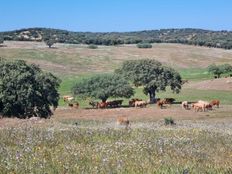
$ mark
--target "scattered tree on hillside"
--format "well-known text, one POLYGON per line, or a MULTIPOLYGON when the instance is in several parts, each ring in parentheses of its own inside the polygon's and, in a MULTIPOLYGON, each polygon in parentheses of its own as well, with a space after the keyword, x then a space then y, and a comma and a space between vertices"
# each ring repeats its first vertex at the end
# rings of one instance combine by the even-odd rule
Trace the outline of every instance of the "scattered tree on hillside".
POLYGON ((148 59, 145 59, 141 60, 132 60, 124 62, 121 68, 117 70, 116 69, 116 73, 121 74, 127 79, 132 81, 133 84, 138 87, 139 86, 143 86, 144 88, 143 92, 147 95, 149 94, 150 100, 150 102, 154 103, 156 101, 155 96, 156 98, 156 92, 160 91, 165 91, 167 86, 170 86, 172 91, 178 93, 180 92, 182 82, 180 74, 173 69, 168 67, 163 66, 160 62, 153 60, 148 59))
POLYGON ((3 44, 4 40, 3 36, 0 35, 0 44, 3 44))
POLYGON ((34 65, 28 65, 22 60, 12 61, 8 61, 4 59, 0 59, 0 113, 4 116, 15 116, 21 118, 31 117, 33 116, 47 118, 52 115, 50 107, 52 105, 55 109, 58 105, 59 95, 57 90, 60 84, 60 80, 50 73, 46 73, 41 70, 38 66, 34 65))
POLYGON ((152 44, 148 43, 138 43, 137 46, 139 48, 152 48, 152 44))
POLYGON ((219 67, 219 69, 220 67, 223 72, 224 73, 228 73, 232 72, 232 66, 229 64, 222 64, 224 65, 220 65, 219 67))
POLYGON ((214 64, 211 64, 213 65, 208 66, 208 72, 213 74, 217 76, 217 78, 221 78, 220 77, 223 72, 219 67, 214 64))
POLYGON ((104 75, 97 75, 87 79, 85 79, 79 83, 74 86, 72 90, 73 90, 74 95, 84 98, 91 97, 91 98, 100 99, 104 102, 110 97, 115 97, 113 98, 119 97, 123 97, 127 98, 131 97, 134 93, 133 89, 126 80, 122 78, 122 77, 115 74, 106 74, 104 75))
POLYGON ((230 64, 226 64, 218 65, 218 66, 214 64, 210 64, 212 65, 208 66, 208 72, 214 74, 216 76, 218 77, 216 78, 220 78, 222 74, 224 74, 232 72, 232 66, 230 64))
POLYGON ((50 49, 52 46, 53 45, 56 43, 56 39, 52 36, 50 36, 52 35, 48 36, 44 38, 44 42, 45 42, 47 46, 49 46, 50 49))

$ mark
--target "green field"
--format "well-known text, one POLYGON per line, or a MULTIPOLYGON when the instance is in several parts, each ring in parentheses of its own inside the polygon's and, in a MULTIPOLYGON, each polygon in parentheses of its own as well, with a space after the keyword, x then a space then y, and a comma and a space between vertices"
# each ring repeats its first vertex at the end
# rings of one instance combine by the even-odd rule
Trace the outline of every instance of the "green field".
MULTIPOLYGON (((220 100, 222 104, 232 104, 232 94, 230 91, 216 90, 209 90, 189 89, 183 88, 179 94, 176 94, 172 92, 168 87, 167 90, 158 92, 157 95, 158 98, 163 98, 170 97, 175 98, 177 102, 186 101, 194 101, 203 100, 210 101, 213 99, 218 99, 220 100)), ((61 95, 72 95, 71 90, 72 86, 76 83, 80 82, 83 78, 87 78, 91 76, 92 75, 82 75, 78 77, 67 77, 63 79, 59 91, 61 95)), ((194 70, 184 70, 180 71, 180 75, 181 74, 183 79, 188 79, 192 81, 198 81, 210 79, 211 77, 209 74, 203 73, 207 71, 205 70, 199 70, 199 74, 198 72, 195 68, 194 70), (194 73, 192 75, 192 72, 196 72, 194 73)), ((142 87, 138 88, 135 88, 135 95, 131 98, 140 98, 146 101, 149 97, 144 94, 143 91, 142 87)), ((80 98, 77 97, 77 100, 82 108, 89 107, 88 103, 90 99, 89 100, 84 100, 80 98)), ((123 98, 124 102, 123 103, 124 105, 128 105, 128 103, 129 99, 128 99, 123 98)), ((63 102, 62 98, 60 101, 60 105, 62 106, 67 105, 63 102)))

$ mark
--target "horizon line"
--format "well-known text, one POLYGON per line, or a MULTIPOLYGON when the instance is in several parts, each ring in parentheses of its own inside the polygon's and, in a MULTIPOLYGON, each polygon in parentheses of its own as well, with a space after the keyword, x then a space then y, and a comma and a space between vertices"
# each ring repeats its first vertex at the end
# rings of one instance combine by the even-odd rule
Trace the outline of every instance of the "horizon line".
POLYGON ((218 30, 202 28, 187 27, 179 28, 175 27, 154 29, 147 29, 135 30, 119 31, 87 31, 89 30, 85 31, 76 31, 69 29, 56 28, 46 27, 41 27, 35 26, 37 27, 24 27, 16 29, 4 30, 6 31, 0 31, 0 33, 9 32, 24 30, 35 29, 46 29, 61 30, 71 32, 89 33, 123 33, 136 32, 151 31, 168 30, 175 30, 188 29, 201 30, 217 32, 225 31, 228 32, 232 32, 232 30, 224 29, 218 30))

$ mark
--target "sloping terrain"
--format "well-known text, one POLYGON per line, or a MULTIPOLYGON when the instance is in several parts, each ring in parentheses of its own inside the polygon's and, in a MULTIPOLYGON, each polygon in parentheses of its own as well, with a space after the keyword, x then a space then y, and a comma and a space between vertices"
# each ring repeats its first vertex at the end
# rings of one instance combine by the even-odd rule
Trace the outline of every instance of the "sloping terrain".
POLYGON ((54 29, 42 28, 28 28, 19 30, 4 32, 0 32, 0 37, 2 34, 5 40, 24 41, 40 41, 45 40, 52 37, 59 43, 91 44, 102 45, 113 45, 130 44, 134 44, 143 42, 154 43, 179 43, 193 45, 231 49, 232 47, 232 31, 214 31, 208 30, 187 28, 179 29, 167 29, 153 30, 149 30, 130 32, 73 32, 65 30, 54 29))
POLYGON ((193 82, 185 85, 186 88, 200 89, 203 90, 217 90, 232 91, 232 78, 221 78, 217 79, 214 79, 208 80, 197 82, 193 82))
POLYGON ((204 68, 213 63, 219 64, 224 63, 232 63, 232 50, 228 50, 213 48, 200 47, 177 44, 153 44, 153 48, 149 49, 140 49, 133 45, 109 46, 99 46, 98 49, 91 49, 87 48, 87 45, 59 44, 55 44, 53 48, 49 49, 43 42, 34 42, 4 41, 4 47, 0 47, 0 57, 11 59, 22 59, 26 60, 30 63, 35 63, 40 65, 44 69, 57 74, 70 75, 75 75, 89 73, 95 73, 110 72, 119 66, 122 62, 126 60, 148 58, 155 59, 167 65, 177 69, 190 68, 204 68))

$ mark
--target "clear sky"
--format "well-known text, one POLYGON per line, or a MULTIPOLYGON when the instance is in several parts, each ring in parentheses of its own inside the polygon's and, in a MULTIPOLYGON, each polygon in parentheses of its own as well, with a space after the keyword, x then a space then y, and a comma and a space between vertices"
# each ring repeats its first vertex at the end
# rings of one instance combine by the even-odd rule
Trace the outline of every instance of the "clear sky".
POLYGON ((170 28, 198 28, 216 30, 232 30, 232 0, 0 0, 0 31, 4 31, 32 27, 43 27, 63 29, 74 31, 131 31, 155 29, 170 28))

